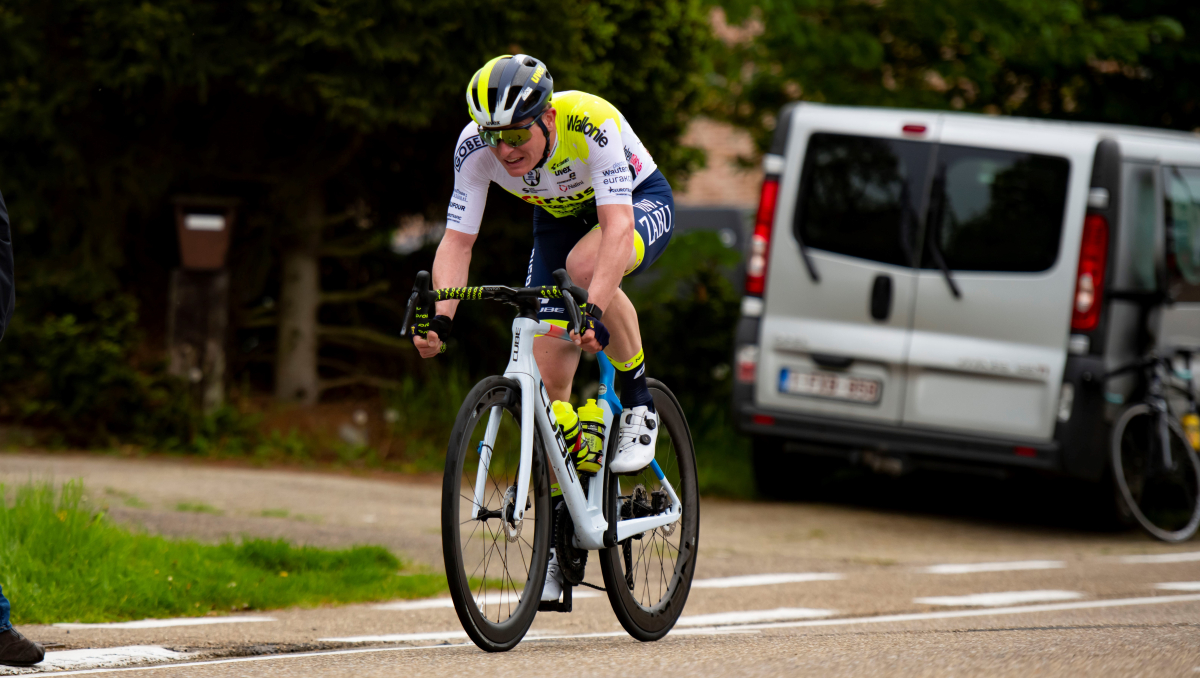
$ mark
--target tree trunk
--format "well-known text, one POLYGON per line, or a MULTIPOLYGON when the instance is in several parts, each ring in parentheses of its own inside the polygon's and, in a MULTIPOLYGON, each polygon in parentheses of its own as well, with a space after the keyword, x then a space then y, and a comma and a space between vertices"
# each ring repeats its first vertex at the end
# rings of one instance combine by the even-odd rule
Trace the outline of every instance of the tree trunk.
POLYGON ((322 187, 314 186, 305 191, 299 203, 300 209, 291 234, 284 239, 275 378, 277 400, 308 405, 315 404, 319 395, 317 364, 318 356, 317 317, 320 289, 318 254, 321 232, 325 214, 325 202, 322 187))

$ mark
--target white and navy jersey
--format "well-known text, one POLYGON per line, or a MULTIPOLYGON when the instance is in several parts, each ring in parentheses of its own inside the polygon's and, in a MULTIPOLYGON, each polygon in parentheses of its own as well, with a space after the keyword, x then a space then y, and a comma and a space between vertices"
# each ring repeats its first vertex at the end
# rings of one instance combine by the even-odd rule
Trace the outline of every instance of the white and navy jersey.
POLYGON ((461 132, 454 156, 455 184, 447 215, 447 228, 473 235, 479 231, 489 186, 492 182, 529 203, 542 207, 556 217, 572 216, 594 210, 596 205, 617 204, 632 205, 632 190, 653 173, 657 165, 621 113, 603 99, 583 92, 568 91, 554 94, 553 105, 556 110, 556 145, 544 166, 521 177, 511 177, 479 137, 476 123, 470 123, 461 132))

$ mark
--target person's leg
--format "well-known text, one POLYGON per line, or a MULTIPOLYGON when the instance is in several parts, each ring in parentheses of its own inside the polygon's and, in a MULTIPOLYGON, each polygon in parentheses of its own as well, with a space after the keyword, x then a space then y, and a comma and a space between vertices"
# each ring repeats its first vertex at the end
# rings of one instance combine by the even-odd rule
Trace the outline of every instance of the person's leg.
POLYGON ((0 632, 3 632, 11 628, 10 617, 10 602, 4 597, 2 587, 0 587, 0 632))
MULTIPOLYGON (((610 332, 610 343, 605 353, 621 375, 623 406, 630 407, 648 406, 653 412, 653 403, 645 381, 644 356, 637 311, 622 290, 618 289, 601 319, 610 332)), ((628 259, 625 272, 626 276, 636 276, 648 269, 665 250, 673 231, 674 202, 669 184, 660 173, 656 173, 634 191, 635 246, 628 259)), ((590 285, 601 242, 601 231, 596 227, 577 243, 567 258, 567 270, 575 283, 585 288, 590 285)))
MULTIPOLYGON (((552 274, 556 269, 567 268, 567 255, 588 230, 588 225, 571 218, 557 219, 541 208, 534 208, 534 245, 527 273, 526 286, 546 286, 555 285, 552 274)), ((534 356, 549 396, 553 400, 568 401, 581 350, 571 343, 542 336, 534 339, 534 356)), ((568 317, 561 300, 543 300, 538 319, 565 327, 568 323, 568 317)))

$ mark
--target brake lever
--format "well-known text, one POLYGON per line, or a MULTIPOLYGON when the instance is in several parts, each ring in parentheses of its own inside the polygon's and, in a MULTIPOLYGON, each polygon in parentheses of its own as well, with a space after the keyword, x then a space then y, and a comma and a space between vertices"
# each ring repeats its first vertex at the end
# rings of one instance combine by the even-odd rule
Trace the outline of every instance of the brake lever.
POLYGON ((568 314, 570 317, 574 332, 582 337, 584 329, 582 313, 572 294, 567 290, 560 288, 568 314))
POLYGON ((584 328, 582 312, 580 308, 580 304, 587 304, 588 291, 574 285, 565 269, 559 269, 553 272, 552 276, 564 298, 570 318, 577 334, 582 335, 584 328))
POLYGON ((428 271, 419 271, 416 275, 412 292, 410 296, 401 333, 401 337, 410 337, 413 333, 425 338, 425 334, 417 330, 415 324, 417 312, 424 310, 427 316, 433 312, 434 296, 431 284, 431 277, 428 271))

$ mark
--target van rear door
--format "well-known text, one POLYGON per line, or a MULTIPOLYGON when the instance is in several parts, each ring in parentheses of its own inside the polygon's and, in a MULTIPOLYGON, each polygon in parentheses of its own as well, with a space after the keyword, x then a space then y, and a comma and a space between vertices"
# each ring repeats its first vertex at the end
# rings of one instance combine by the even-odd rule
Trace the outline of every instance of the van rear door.
POLYGON ((1034 129, 1001 138, 986 123, 950 116, 944 121, 934 163, 933 179, 922 249, 922 268, 917 277, 903 425, 996 434, 1009 438, 1045 440, 1051 439, 1065 360, 1079 246, 1095 137, 1034 129))
POLYGON ((818 106, 801 106, 793 117, 768 265, 756 399, 760 406, 781 410, 899 424, 903 403, 906 356, 916 278, 915 261, 938 115, 913 113, 908 135, 898 117, 870 112, 831 111, 818 106))

